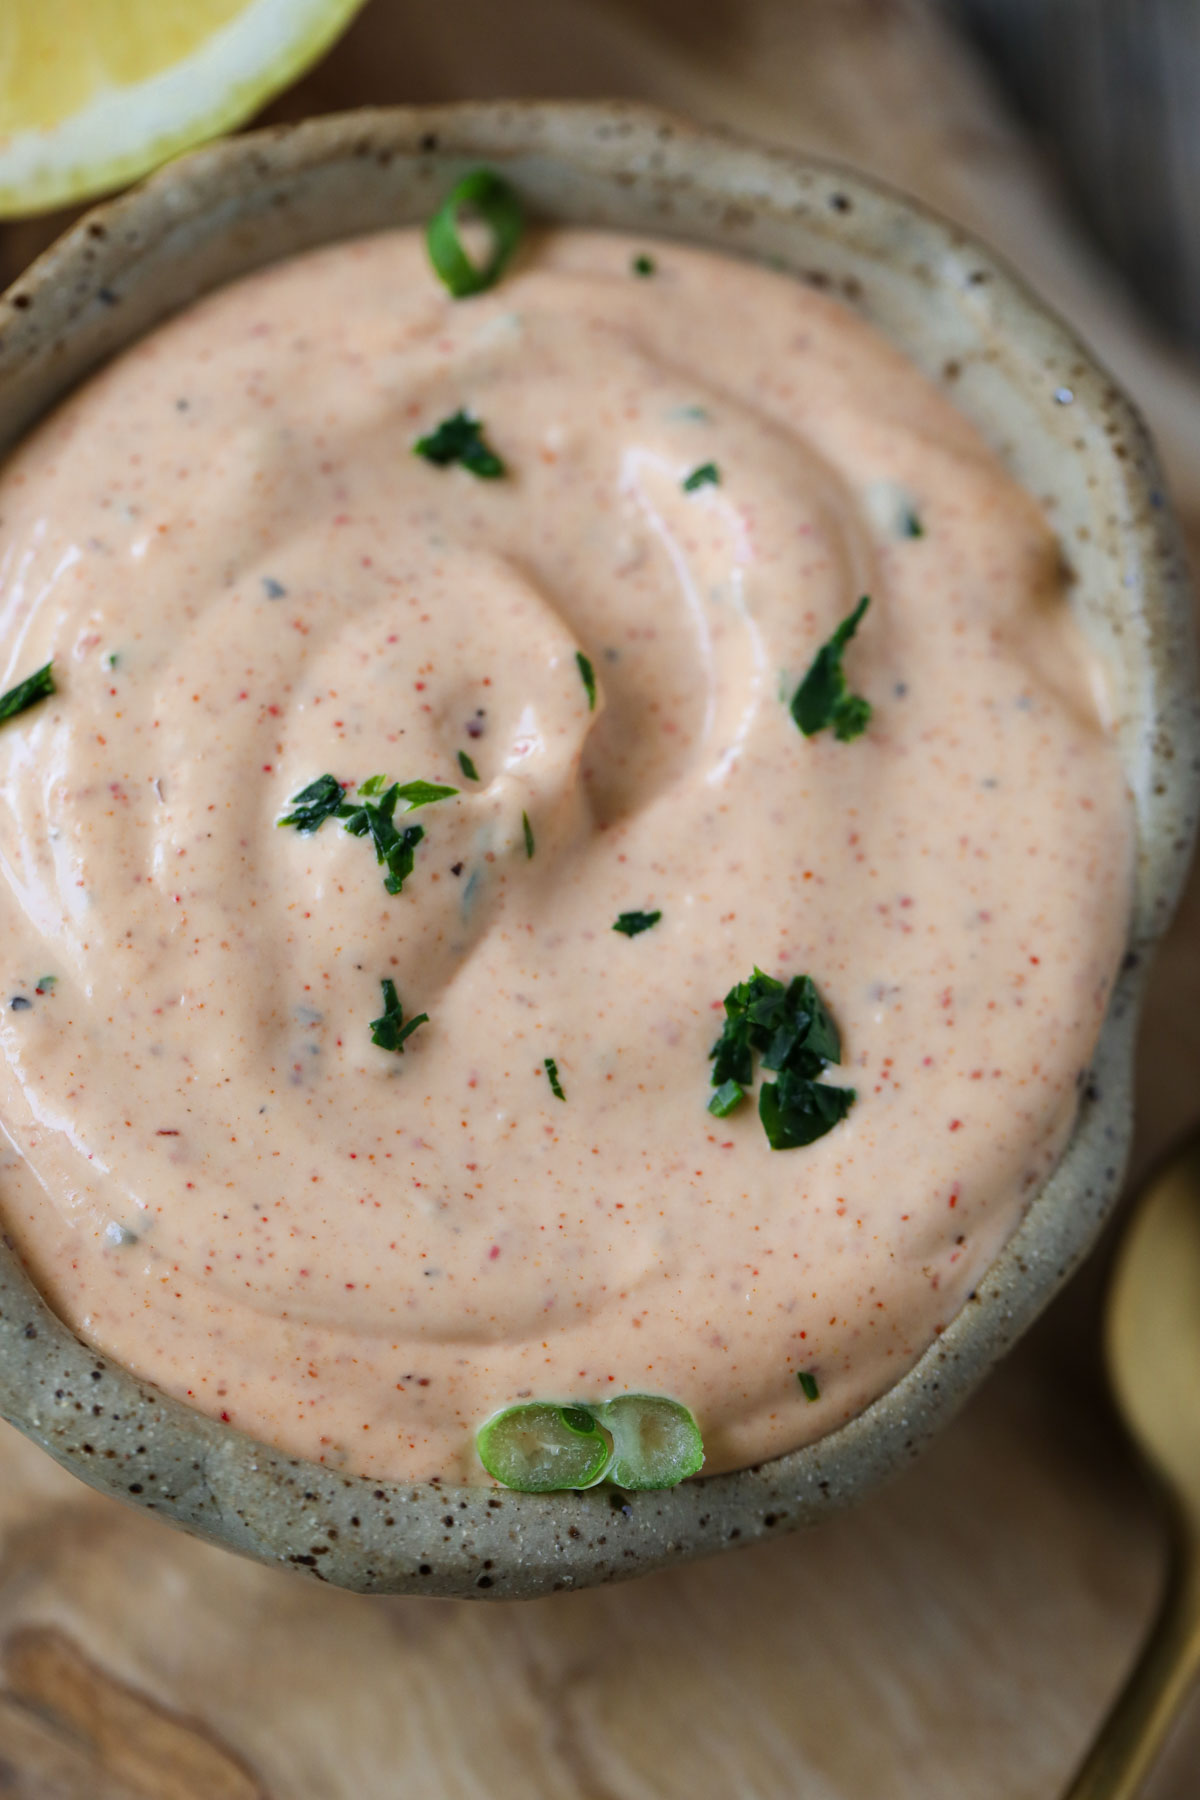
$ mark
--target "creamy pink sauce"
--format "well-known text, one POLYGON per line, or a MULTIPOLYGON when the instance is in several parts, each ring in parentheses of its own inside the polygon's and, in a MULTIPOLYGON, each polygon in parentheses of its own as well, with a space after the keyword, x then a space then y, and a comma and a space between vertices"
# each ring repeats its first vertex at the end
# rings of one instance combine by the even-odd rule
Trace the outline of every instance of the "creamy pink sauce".
POLYGON ((0 669, 7 687, 53 656, 60 693, 0 730, 0 1089, 2 1217, 46 1296, 81 1336, 177 1396, 291 1452, 383 1477, 482 1479, 473 1434, 492 1411, 525 1398, 600 1401, 624 1390, 672 1395, 696 1413, 712 1472, 783 1452, 832 1430, 897 1381, 961 1308, 1062 1150, 1126 935, 1133 832, 1121 773, 1046 518, 931 383, 848 311, 786 276, 691 249, 568 230, 534 241, 497 290, 455 303, 429 272, 420 235, 405 230, 316 252, 216 292, 121 356, 34 433, 0 475, 0 669), (751 1101, 725 1121, 705 1110, 723 994, 756 965, 777 976, 811 973, 840 1025, 854 1110, 811 1148, 772 1153, 751 1101), (275 826, 293 794, 324 772, 450 783, 461 792, 413 816, 427 830, 402 894, 388 895, 369 844, 331 822, 309 837, 275 826), (801 737, 785 703, 820 645, 863 592, 873 599, 845 666, 875 715, 857 742, 801 737), (509 473, 490 482, 413 456, 414 439, 463 406, 476 414, 509 473), (428 1022, 398 1056, 371 1044, 384 975, 428 1022), (625 909, 662 909, 661 923, 632 940, 611 929, 625 909), (721 482, 685 493, 683 478, 710 461, 721 482), (596 668, 594 712, 579 674, 579 649, 596 668), (638 279, 630 258, 649 247, 658 269, 638 279))

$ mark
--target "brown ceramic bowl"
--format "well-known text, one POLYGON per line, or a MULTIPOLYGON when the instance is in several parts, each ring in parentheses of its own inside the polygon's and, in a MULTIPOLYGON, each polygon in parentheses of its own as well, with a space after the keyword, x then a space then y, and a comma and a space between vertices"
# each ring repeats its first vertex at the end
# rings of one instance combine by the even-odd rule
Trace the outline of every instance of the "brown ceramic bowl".
POLYGON ((1075 576, 1071 600, 1086 633, 1113 671, 1120 748, 1137 818, 1139 861, 1129 944, 1072 1136, 1060 1163, 964 1309, 904 1379, 855 1419, 818 1443, 746 1471, 695 1480, 666 1493, 527 1495, 481 1486, 378 1484, 289 1458, 168 1398, 83 1346, 45 1307, 8 1246, 0 1247, 0 1408, 10 1421, 88 1483, 243 1553, 357 1589, 500 1598, 611 1581, 820 1519, 901 1467, 950 1416, 1038 1313, 1091 1245, 1116 1199, 1130 1136, 1132 1049, 1148 954, 1170 918, 1190 853, 1200 763, 1189 595, 1177 539, 1145 432, 1131 407, 1069 331, 982 248, 915 205, 855 175, 624 105, 516 104, 363 112, 236 138, 183 159, 79 222, 0 301, 0 451, 7 448, 90 369, 202 292, 273 260, 334 239, 426 218, 456 177, 483 162, 503 170, 536 218, 672 236, 774 264, 844 299, 948 390, 1023 484, 1044 502, 1075 576))

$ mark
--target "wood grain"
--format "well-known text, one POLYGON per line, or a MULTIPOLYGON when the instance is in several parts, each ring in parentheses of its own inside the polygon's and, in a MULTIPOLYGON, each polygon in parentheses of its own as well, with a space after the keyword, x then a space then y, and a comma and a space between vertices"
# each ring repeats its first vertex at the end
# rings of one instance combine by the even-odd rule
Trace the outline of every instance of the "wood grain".
POLYGON ((9 1632, 3 1646, 3 1667, 7 1685, 6 1702, 13 1728, 28 1730, 34 1713, 64 1749, 76 1747, 88 1767, 117 1789, 147 1796, 147 1800, 264 1800, 265 1791, 240 1760, 217 1742, 203 1725, 183 1717, 116 1679, 87 1657, 72 1638, 54 1626, 27 1625, 9 1632))
MULTIPOLYGON (((60 1800, 552 1800, 1048 1800, 1062 1785, 1132 1656, 1162 1573, 1159 1523, 1106 1404, 1096 1348, 1103 1251, 922 1462, 888 1490, 828 1527, 621 1587, 505 1607, 341 1595, 233 1558, 83 1489, 12 1432, 0 1429, 0 1796, 60 1800)), ((507 93, 629 93, 863 163, 978 227, 1081 321, 1158 425, 1184 505, 1200 526, 1200 388, 1192 371, 1157 342, 1083 246, 1039 168, 966 57, 913 0, 507 0, 458 0, 435 7, 376 0, 337 51, 276 115, 362 102, 507 93)), ((1200 886, 1194 883, 1155 981, 1141 1058, 1139 1166, 1196 1117, 1200 1050, 1200 886)), ((1196 1800, 1200 1718, 1188 1722, 1147 1800, 1196 1800)), ((49 228, 42 221, 0 239, 13 272, 49 228)))

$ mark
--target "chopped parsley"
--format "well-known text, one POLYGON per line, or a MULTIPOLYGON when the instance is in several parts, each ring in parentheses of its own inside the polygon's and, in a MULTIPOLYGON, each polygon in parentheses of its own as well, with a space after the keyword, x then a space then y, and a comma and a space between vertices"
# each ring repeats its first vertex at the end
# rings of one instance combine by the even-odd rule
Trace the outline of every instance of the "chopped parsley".
POLYGON ((413 871, 415 849, 426 833, 421 825, 397 827, 393 819, 398 802, 404 801, 409 811, 458 794, 458 789, 421 780, 400 784, 374 774, 358 786, 358 800, 347 801, 345 786, 326 773, 292 798, 290 805, 297 810, 278 819, 279 826, 290 825, 303 832, 316 832, 329 817, 337 817, 352 836, 372 838, 378 864, 387 868, 384 884, 389 893, 398 894, 413 871))
POLYGON ((797 1379, 806 1399, 810 1402, 818 1401, 820 1392, 817 1380, 811 1372, 801 1370, 797 1375, 797 1379))
POLYGON ((405 1041, 420 1025, 428 1022, 428 1015, 423 1013, 405 1021, 394 981, 390 978, 382 978, 381 983, 384 1009, 382 1015, 370 1024, 372 1043, 387 1051, 403 1053, 405 1041))
POLYGON ((504 476, 505 464, 484 440, 482 423, 461 409, 442 422, 430 433, 418 438, 413 446, 414 452, 440 468, 458 463, 478 478, 491 479, 504 476))
POLYGON ((635 910, 620 914, 613 926, 613 930, 631 938, 650 929, 662 919, 662 910, 648 911, 635 910))
POLYGON ((528 813, 523 811, 522 818, 525 849, 528 860, 533 858, 535 851, 535 843, 534 836, 528 813))
POLYGON ((340 807, 338 813, 346 830, 356 837, 370 837, 375 849, 377 864, 387 868, 383 884, 390 894, 401 893, 405 880, 413 873, 415 848, 425 835, 423 827, 416 825, 398 829, 394 823, 394 812, 400 796, 399 784, 393 783, 377 802, 369 800, 340 807))
POLYGON ((559 1078, 556 1060, 548 1056, 544 1061, 544 1066, 546 1070, 551 1090, 554 1096, 561 1101, 565 1101, 566 1097, 559 1078))
MULTIPOLYGON (((417 780, 397 786, 397 797, 406 803, 410 811, 457 795, 460 790, 450 786, 417 780)), ((377 776, 362 785, 359 792, 375 792, 387 786, 387 777, 377 776)))
POLYGON ((849 692, 842 664, 844 650, 855 633, 870 603, 869 596, 863 596, 854 610, 818 650, 808 671, 794 693, 789 707, 793 718, 804 735, 810 736, 832 725, 837 740, 851 741, 865 730, 871 716, 871 704, 864 698, 849 692))
POLYGON ((708 1110, 715 1117, 724 1118, 734 1111, 745 1096, 745 1090, 738 1081, 731 1079, 722 1083, 716 1090, 709 1102, 708 1110))
POLYGON ((0 724, 7 722, 43 699, 57 692, 52 672, 52 662, 47 662, 44 666, 9 690, 0 697, 0 724))
POLYGON ((576 659, 582 681, 587 695, 589 711, 594 711, 596 700, 596 682, 594 668, 588 657, 581 651, 576 651, 576 659))
POLYGON ((923 524, 917 513, 910 508, 906 508, 902 516, 902 535, 908 539, 919 539, 924 537, 925 533, 923 524))
POLYGON ((758 1053, 763 1069, 777 1074, 775 1083, 764 1083, 759 1093, 759 1115, 772 1149, 790 1149, 816 1141, 846 1116, 856 1096, 854 1090, 835 1087, 817 1080, 828 1064, 840 1063, 841 1046, 837 1028, 810 976, 799 975, 786 985, 756 968, 749 979, 734 986, 725 997, 726 1024, 710 1053, 713 1092, 708 1109, 716 1117, 726 1117, 738 1108, 754 1078, 753 1054, 758 1053))
POLYGON ((781 1070, 776 1083, 765 1083, 759 1093, 759 1115, 772 1149, 780 1150, 806 1146, 825 1135, 846 1117, 856 1097, 854 1090, 841 1088, 803 1077, 786 1068, 781 1070))
POLYGON ((642 277, 648 277, 656 274, 656 262, 650 255, 643 253, 634 256, 631 263, 632 272, 636 275, 642 277))
POLYGON ((475 764, 469 755, 464 750, 458 750, 457 758, 464 777, 476 783, 480 780, 475 764))
POLYGON ((720 485, 720 473, 714 462, 708 462, 697 467, 683 481, 682 485, 685 492, 693 492, 707 485, 720 485))
POLYGON ((516 248, 522 234, 523 218, 520 202, 513 188, 493 170, 482 168, 470 172, 457 183, 428 224, 426 232, 427 249, 434 270, 454 298, 462 298, 485 291, 496 283, 516 248), (465 211, 472 213, 491 231, 492 250, 485 262, 478 266, 469 258, 459 235, 459 214, 465 211))
POLYGON ((317 831, 327 818, 337 815, 345 798, 346 788, 331 775, 325 773, 290 799, 290 805, 297 810, 278 818, 279 827, 292 826, 303 834, 317 831))

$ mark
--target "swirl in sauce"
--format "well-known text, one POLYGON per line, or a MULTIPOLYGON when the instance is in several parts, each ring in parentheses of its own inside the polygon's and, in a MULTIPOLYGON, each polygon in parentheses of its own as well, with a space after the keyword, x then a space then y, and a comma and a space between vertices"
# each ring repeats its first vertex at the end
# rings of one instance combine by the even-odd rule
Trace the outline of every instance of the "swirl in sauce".
POLYGON ((543 237, 497 291, 463 303, 446 298, 411 231, 333 247, 269 269, 197 303, 96 376, 25 443, 0 476, 0 654, 10 681, 53 655, 60 694, 0 732, 3 981, 0 1021, 3 1216, 44 1293, 80 1334, 163 1388, 289 1451, 381 1476, 480 1478, 473 1431, 493 1409, 532 1396, 586 1402, 631 1389, 682 1399, 702 1424, 711 1472, 779 1453, 834 1428, 895 1382, 960 1308, 1062 1150, 1124 941, 1133 837, 1121 774, 1046 520, 949 404, 863 322, 787 277, 688 248, 657 245, 653 280, 631 277, 631 242, 570 230, 543 237), (753 968, 814 975, 839 1021, 854 1111, 810 1149, 773 1154, 750 1104, 725 1121, 704 1110, 722 995, 753 968), (427 831, 401 894, 388 895, 369 845, 332 823, 311 836, 275 827, 291 796, 323 772, 452 783, 461 793, 416 815, 427 831), (875 716, 862 739, 801 738, 785 702, 817 647, 863 592, 873 601, 847 661, 875 716), (478 416, 508 472, 488 482, 413 456, 413 440, 462 407, 478 416), (384 976, 428 1023, 394 1056, 369 1041, 384 976), (627 909, 662 909, 655 928, 628 939, 612 923, 627 909), (684 477, 711 461, 721 479, 685 492, 684 477), (819 1374, 819 1404, 805 1399, 798 1372, 819 1374), (596 670, 592 711, 577 653, 596 670))

